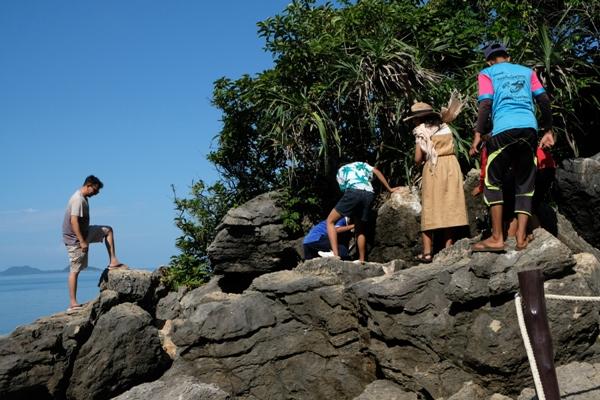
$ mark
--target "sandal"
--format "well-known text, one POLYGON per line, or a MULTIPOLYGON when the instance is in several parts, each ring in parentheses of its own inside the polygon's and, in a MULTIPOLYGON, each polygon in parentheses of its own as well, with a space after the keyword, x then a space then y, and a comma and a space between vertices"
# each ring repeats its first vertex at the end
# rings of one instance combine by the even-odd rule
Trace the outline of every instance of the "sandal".
POLYGON ((415 261, 417 261, 421 263, 431 263, 432 261, 432 256, 430 253, 426 253, 424 254, 420 254, 414 257, 415 261))

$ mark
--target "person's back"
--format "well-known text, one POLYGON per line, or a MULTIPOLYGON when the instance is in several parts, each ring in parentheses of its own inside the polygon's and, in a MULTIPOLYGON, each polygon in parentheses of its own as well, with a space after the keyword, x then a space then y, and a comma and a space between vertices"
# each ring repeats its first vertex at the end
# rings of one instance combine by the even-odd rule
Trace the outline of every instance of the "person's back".
POLYGON ((473 143, 470 152, 471 156, 476 152, 477 144, 491 116, 493 128, 486 146, 489 156, 487 163, 485 185, 483 193, 485 202, 490 208, 492 220, 492 236, 471 246, 473 251, 504 251, 504 242, 502 225, 504 196, 503 188, 508 170, 514 177, 514 193, 510 195, 514 200, 514 211, 517 215, 517 250, 525 248, 528 242, 526 231, 527 221, 532 212, 532 197, 535 190, 535 153, 538 146, 537 123, 535 112, 534 98, 540 107, 542 119, 541 124, 544 134, 538 144, 542 147, 553 146, 552 117, 549 98, 535 73, 532 69, 512 63, 506 47, 498 42, 484 48, 485 59, 488 66, 478 75, 478 115, 473 143))
POLYGON ((373 167, 365 162, 358 161, 346 164, 339 168, 336 177, 338 183, 341 191, 344 192, 349 189, 356 190, 362 190, 370 192, 373 192, 371 181, 373 177, 373 167))
POLYGON ((479 97, 480 101, 488 98, 492 100, 492 114, 493 126, 492 135, 516 128, 532 128, 537 130, 538 125, 535 114, 535 105, 532 97, 544 91, 534 71, 528 67, 508 62, 500 62, 492 65, 481 71, 479 78, 480 88, 483 92, 479 97))

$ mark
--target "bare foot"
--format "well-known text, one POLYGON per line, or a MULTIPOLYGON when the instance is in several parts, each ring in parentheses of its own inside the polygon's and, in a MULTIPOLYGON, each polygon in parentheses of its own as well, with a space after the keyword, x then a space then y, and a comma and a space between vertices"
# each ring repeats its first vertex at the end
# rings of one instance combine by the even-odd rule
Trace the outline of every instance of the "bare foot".
POLYGON ((110 270, 117 269, 128 269, 128 266, 125 264, 119 263, 118 263, 111 265, 110 264, 106 267, 110 270))
POLYGON ((504 242, 500 240, 500 241, 495 240, 491 237, 490 237, 471 246, 471 250, 474 252, 501 252, 505 251, 504 242))
POLYGON ((533 235, 531 234, 527 234, 523 240, 519 240, 517 237, 517 243, 515 247, 515 250, 520 251, 525 249, 528 245, 531 240, 533 240, 533 235))

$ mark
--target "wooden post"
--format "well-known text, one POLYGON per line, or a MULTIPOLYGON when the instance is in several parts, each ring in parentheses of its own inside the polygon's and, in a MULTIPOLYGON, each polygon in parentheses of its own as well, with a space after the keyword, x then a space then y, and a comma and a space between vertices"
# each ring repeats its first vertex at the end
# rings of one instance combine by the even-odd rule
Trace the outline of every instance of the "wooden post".
POLYGON ((519 272, 518 275, 519 283, 522 300, 525 324, 529 335, 546 400, 560 400, 559 388, 553 359, 554 359, 552 340, 548 323, 545 301, 544 288, 544 281, 541 268, 519 272))

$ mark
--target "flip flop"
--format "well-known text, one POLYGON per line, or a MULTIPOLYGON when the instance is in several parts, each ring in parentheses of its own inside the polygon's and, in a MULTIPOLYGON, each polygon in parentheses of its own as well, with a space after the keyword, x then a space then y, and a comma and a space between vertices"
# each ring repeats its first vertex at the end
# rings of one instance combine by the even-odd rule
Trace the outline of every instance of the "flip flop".
POLYGON ((78 304, 78 305, 68 307, 67 312, 73 312, 78 311, 83 309, 83 305, 78 304))
POLYGON ((128 269, 128 266, 122 263, 120 263, 114 266, 107 266, 108 271, 109 270, 118 269, 128 269))
POLYGON ((504 246, 500 247, 495 247, 484 245, 480 245, 480 247, 476 247, 477 244, 471 246, 471 251, 474 252, 486 252, 497 253, 501 253, 505 252, 505 248, 504 246))
POLYGON ((421 263, 431 263, 433 258, 431 254, 429 253, 425 253, 427 254, 420 254, 414 257, 415 261, 417 261, 421 263))

